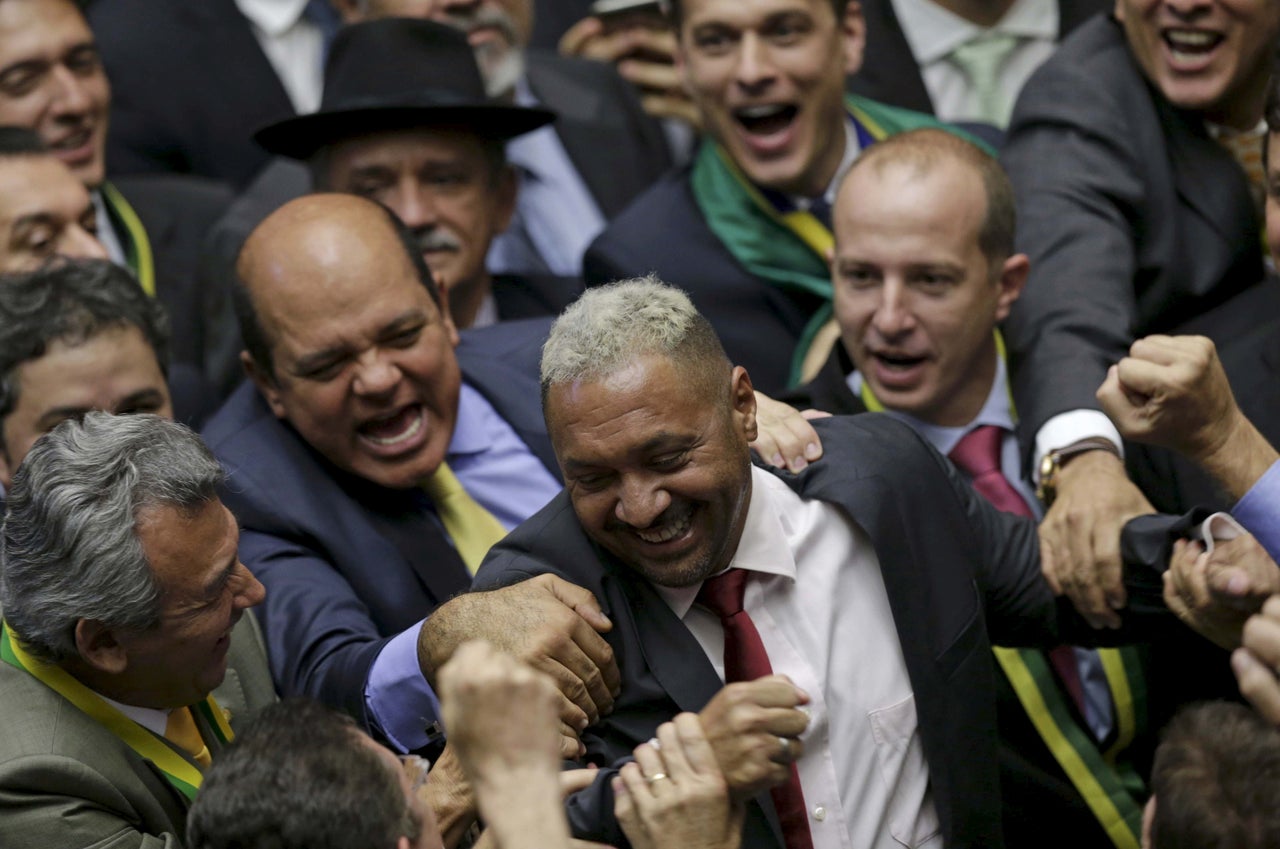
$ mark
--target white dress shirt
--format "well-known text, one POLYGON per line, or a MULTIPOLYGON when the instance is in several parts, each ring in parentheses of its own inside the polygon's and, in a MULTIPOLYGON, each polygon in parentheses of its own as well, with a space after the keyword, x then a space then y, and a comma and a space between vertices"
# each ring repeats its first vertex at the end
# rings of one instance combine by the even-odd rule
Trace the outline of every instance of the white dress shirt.
POLYGON ((931 0, 890 0, 906 40, 917 63, 937 116, 945 121, 979 120, 980 110, 967 76, 951 58, 952 51, 985 32, 1004 34, 1015 37, 1018 43, 1001 67, 1002 90, 1008 103, 1013 103, 1028 78, 1055 50, 1059 33, 1059 12, 1057 0, 1016 0, 1000 21, 988 30, 949 11, 931 0))
POLYGON ((308 0, 235 0, 236 6, 250 23, 253 34, 276 73, 296 111, 300 114, 313 112, 318 108, 322 94, 324 39, 318 26, 303 16, 308 0))
MULTIPOLYGON (((830 503, 802 499, 773 475, 753 467, 751 497, 742 537, 731 566, 752 572, 745 586, 744 608, 757 628, 774 672, 788 677, 811 696, 809 727, 802 737, 806 751, 797 763, 814 849, 893 849, 943 846, 940 828, 929 785, 928 770, 918 732, 914 698, 875 551, 866 533, 830 503)), ((723 679, 724 634, 719 616, 693 603, 700 587, 677 589, 655 587, 693 634, 723 679)))

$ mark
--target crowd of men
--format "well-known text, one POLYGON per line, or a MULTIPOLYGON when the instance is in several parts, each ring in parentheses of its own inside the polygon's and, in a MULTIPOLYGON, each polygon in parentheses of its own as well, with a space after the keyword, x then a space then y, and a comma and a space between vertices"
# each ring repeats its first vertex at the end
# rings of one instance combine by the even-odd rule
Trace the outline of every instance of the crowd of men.
POLYGON ((851 849, 1067 846, 1166 849, 1280 846, 1280 285, 1280 0, 661 0, 0 0, 0 713, 0 846, 225 849, 632 846, 636 849, 851 849))

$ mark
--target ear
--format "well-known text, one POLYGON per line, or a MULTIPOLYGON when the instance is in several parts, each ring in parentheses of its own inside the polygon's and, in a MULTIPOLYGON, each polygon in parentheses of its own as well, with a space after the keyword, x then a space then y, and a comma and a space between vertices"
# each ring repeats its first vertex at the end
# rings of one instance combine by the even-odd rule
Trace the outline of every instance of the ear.
POLYGON ((1003 321, 1008 315, 1014 303, 1020 296, 1024 289, 1029 272, 1029 258, 1024 254, 1015 254, 1004 262, 998 282, 999 292, 995 317, 996 322, 1003 321))
POLYGON ((241 350, 240 355, 240 362, 247 376, 257 388, 275 416, 282 420, 286 418, 286 412, 277 383, 274 378, 259 367, 247 350, 241 350))
POLYGON ((459 334, 450 312, 448 298, 448 287, 441 276, 433 270, 432 275, 439 294, 438 310, 440 310, 442 319, 452 347, 456 348, 460 340, 459 334))
POLYGON ((735 426, 744 436, 747 443, 755 441, 758 435, 756 413, 757 407, 754 389, 746 369, 737 365, 731 372, 731 396, 735 426))
POLYGON ((1141 849, 1152 849, 1152 831, 1157 804, 1157 798, 1153 795, 1148 801, 1143 810, 1141 837, 1141 849))
POLYGON ((1125 4, 1124 0, 1116 0, 1113 11, 1114 16, 1118 22, 1124 23, 1125 19, 1125 4))
POLYGON ((75 628, 75 639, 77 650, 82 660, 91 667, 106 674, 117 675, 125 671, 128 665, 127 650, 116 640, 115 633, 96 620, 79 619, 75 628))
POLYGON ((842 19, 839 23, 841 28, 844 44, 845 74, 850 77, 859 71, 863 62, 866 43, 866 27, 859 0, 849 0, 842 19))
POLYGON ((498 176, 494 188, 494 201, 493 219, 495 227, 494 234, 504 232, 509 226, 516 207, 518 191, 518 179, 515 169, 509 165, 505 165, 498 176))

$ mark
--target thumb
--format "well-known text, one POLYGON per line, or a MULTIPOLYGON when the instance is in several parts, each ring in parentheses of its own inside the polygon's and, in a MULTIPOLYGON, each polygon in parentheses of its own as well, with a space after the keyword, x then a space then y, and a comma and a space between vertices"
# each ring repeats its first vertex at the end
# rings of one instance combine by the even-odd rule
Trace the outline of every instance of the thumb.
POLYGON ((612 629, 612 622, 603 612, 596 598, 590 591, 555 576, 549 576, 548 587, 553 595, 560 601, 572 609, 600 633, 606 633, 612 629))

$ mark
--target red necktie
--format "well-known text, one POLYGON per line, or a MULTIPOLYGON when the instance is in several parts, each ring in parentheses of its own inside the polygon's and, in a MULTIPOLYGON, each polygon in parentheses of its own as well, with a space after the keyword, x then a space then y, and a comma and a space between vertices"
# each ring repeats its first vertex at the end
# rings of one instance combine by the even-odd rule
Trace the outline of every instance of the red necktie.
MULTIPOLYGON (((1034 519, 1035 515, 1023 498, 1002 473, 1000 460, 1001 446, 1005 431, 997 425, 985 425, 976 428, 964 436, 948 455, 951 461, 969 477, 974 488, 993 505, 1002 511, 1034 519)), ((1074 650, 1066 645, 1052 649, 1048 654, 1052 665, 1083 717, 1084 713, 1083 689, 1074 650)))
MULTIPOLYGON (((724 632, 724 663, 726 683, 749 681, 772 674, 772 668, 761 638, 749 615, 743 609, 744 590, 748 572, 734 568, 704 582, 696 599, 698 603, 720 616, 724 632)), ((804 800, 795 763, 790 765, 790 777, 786 783, 770 790, 779 818, 787 849, 813 849, 804 800)))

